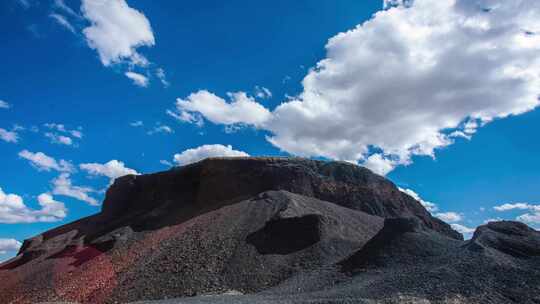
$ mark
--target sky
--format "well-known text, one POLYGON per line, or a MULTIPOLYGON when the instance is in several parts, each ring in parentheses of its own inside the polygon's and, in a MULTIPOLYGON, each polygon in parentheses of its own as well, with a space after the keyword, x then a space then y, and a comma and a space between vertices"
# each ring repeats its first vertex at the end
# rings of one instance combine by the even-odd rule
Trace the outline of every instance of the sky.
POLYGON ((540 143, 537 139, 540 127, 540 19, 540 2, 533 0, 422 0, 410 1, 304 0, 244 1, 191 0, 177 1, 113 0, 9 0, 0 2, 0 21, 2 30, 0 98, 0 261, 15 255, 23 240, 49 229, 98 212, 108 186, 119 176, 157 172, 212 156, 293 156, 346 161, 367 167, 393 181, 401 190, 419 199, 429 211, 469 237, 476 227, 494 219, 518 220, 540 229, 540 143))

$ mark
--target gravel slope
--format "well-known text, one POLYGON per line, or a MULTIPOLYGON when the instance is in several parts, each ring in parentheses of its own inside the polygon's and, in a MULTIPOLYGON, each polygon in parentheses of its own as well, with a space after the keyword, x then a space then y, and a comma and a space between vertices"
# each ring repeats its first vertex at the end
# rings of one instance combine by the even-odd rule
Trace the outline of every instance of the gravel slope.
POLYGON ((276 287, 255 295, 230 295, 208 296, 156 302, 141 302, 150 304, 183 303, 287 303, 293 304, 308 303, 415 303, 422 304, 433 303, 448 304, 513 303, 536 304, 540 303, 540 233, 520 223, 514 222, 495 222, 479 227, 473 239, 465 242, 453 240, 439 234, 421 228, 416 220, 406 219, 386 220, 385 227, 360 250, 334 267, 324 267, 316 271, 299 274, 276 287))
POLYGON ((74 302, 83 303, 124 303, 178 298, 169 303, 515 303, 540 304, 540 234, 521 223, 509 222, 492 223, 478 228, 472 240, 466 241, 448 225, 433 217, 414 199, 398 190, 394 184, 364 168, 345 163, 276 158, 218 158, 156 174, 122 177, 109 188, 101 213, 54 229, 25 241, 17 257, 0 265, 0 303, 74 302))

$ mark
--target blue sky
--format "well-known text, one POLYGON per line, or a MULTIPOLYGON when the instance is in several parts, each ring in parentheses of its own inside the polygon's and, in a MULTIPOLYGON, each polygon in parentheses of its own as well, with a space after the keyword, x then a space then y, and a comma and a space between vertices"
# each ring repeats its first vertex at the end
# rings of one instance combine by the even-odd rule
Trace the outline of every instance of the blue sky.
POLYGON ((0 260, 13 255, 20 241, 61 224, 98 212, 104 191, 113 178, 128 173, 151 173, 213 155, 290 155, 350 161, 365 165, 389 178, 406 191, 436 205, 431 211, 465 233, 489 219, 519 219, 540 228, 539 160, 540 143, 536 138, 540 128, 538 76, 526 74, 540 66, 538 37, 540 5, 532 1, 488 7, 494 1, 450 1, 418 0, 411 6, 394 1, 318 0, 233 1, 197 0, 160 2, 140 0, 89 0, 79 1, 9 0, 0 2, 0 22, 3 29, 2 68, 0 83, 0 189, 0 260), (497 20, 510 15, 526 33, 497 31, 497 20), (501 48, 483 49, 486 41, 501 48), (517 42, 516 47, 507 47, 509 39, 517 42), (442 35, 440 29, 444 25, 452 25, 442 35), (432 29, 421 28, 425 22, 432 24, 432 29))

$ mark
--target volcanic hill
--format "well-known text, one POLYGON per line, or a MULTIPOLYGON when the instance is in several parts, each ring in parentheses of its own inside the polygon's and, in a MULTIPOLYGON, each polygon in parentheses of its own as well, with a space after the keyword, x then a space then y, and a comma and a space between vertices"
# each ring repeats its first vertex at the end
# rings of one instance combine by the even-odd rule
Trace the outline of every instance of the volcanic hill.
POLYGON ((327 162, 293 158, 212 158, 193 164, 154 174, 118 178, 108 191, 100 213, 46 232, 25 241, 17 257, 0 265, 0 303, 72 302, 86 303, 239 303, 540 303, 540 233, 522 224, 514 222, 495 222, 479 227, 471 240, 467 241, 447 224, 434 217, 416 200, 398 190, 394 184, 362 167, 340 162, 327 162))

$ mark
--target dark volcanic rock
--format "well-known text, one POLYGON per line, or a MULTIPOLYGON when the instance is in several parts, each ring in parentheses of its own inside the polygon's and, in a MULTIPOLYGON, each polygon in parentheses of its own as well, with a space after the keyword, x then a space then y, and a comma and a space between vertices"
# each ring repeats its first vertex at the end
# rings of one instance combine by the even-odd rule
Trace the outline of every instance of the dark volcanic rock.
POLYGON ((315 244, 321 240, 321 233, 320 229, 322 222, 322 216, 314 214, 309 214, 304 216, 299 217, 272 219, 261 229, 249 235, 246 239, 248 243, 253 245, 260 254, 288 254, 296 252, 311 246, 315 244))
POLYGON ((491 223, 478 229, 476 239, 466 242, 453 239, 422 226, 417 219, 400 218, 398 219, 386 219, 383 228, 357 252, 337 264, 335 268, 328 266, 311 271, 300 272, 275 287, 254 295, 238 296, 223 295, 210 297, 198 297, 173 301, 161 301, 153 304, 174 304, 178 303, 195 304, 210 303, 214 304, 227 303, 245 304, 258 303, 320 303, 361 303, 424 304, 428 303, 455 304, 540 304, 540 258, 533 254, 526 258, 507 254, 506 240, 516 238, 520 244, 527 243, 528 253, 535 252, 539 248, 533 240, 537 238, 539 233, 528 228, 522 224, 511 222, 491 223), (473 243, 475 248, 482 246, 483 250, 470 250, 473 243), (478 243, 489 238, 489 245, 478 243))
POLYGON ((118 179, 108 191, 103 207, 103 215, 116 218, 132 214, 145 214, 148 219, 142 222, 140 229, 152 229, 161 224, 178 221, 179 211, 184 218, 218 208, 253 196, 268 190, 283 190, 334 203, 344 207, 387 218, 398 217, 416 217, 427 227, 457 239, 462 239, 462 235, 455 231, 447 224, 432 216, 414 199, 398 190, 395 185, 386 179, 373 173, 365 168, 342 162, 326 162, 303 159, 271 158, 212 158, 187 166, 156 174, 139 176, 128 176, 118 179), (178 201, 185 202, 179 207, 178 201), (170 213, 168 218, 162 216, 170 213))
POLYGON ((198 296, 186 301, 193 303, 308 303, 383 303, 400 303, 400 299, 425 299, 435 303, 540 303, 539 280, 538 234, 525 226, 513 223, 491 223, 478 229, 473 240, 466 242, 448 225, 434 218, 414 199, 402 193, 390 182, 364 168, 345 163, 273 158, 213 159, 155 174, 120 178, 109 188, 101 213, 48 231, 25 242, 18 256, 0 266, 0 294, 2 303, 29 303, 59 301, 90 303, 112 303, 198 296), (230 298, 223 296, 208 296, 230 292, 257 295, 230 298))
POLYGON ((45 253, 36 259, 15 267, 10 266, 19 260, 6 264, 12 273, 0 273, 6 283, 0 289, 4 296, 16 298, 21 294, 25 295, 22 300, 14 300, 15 303, 32 303, 38 300, 68 300, 89 303, 109 303, 188 296, 237 290, 245 293, 261 291, 277 284, 297 273, 335 263, 360 247, 382 227, 383 219, 327 202, 283 191, 268 191, 254 197, 190 219, 182 223, 157 230, 138 232, 125 228, 112 231, 79 248, 69 246, 62 250, 55 249, 52 255, 45 253), (291 233, 301 241, 296 245, 291 239, 279 240, 284 228, 305 228, 291 233), (260 239, 274 240, 273 247, 269 248, 260 239))
POLYGON ((540 232, 537 231, 520 222, 506 221, 492 222, 477 228, 469 245, 472 250, 476 250, 488 247, 512 256, 521 258, 540 257, 540 232))
POLYGON ((420 260, 443 255, 451 246, 459 243, 431 230, 424 229, 416 218, 394 218, 385 220, 383 228, 360 250, 346 260, 340 263, 344 271, 353 272, 358 269, 375 266, 379 267, 388 266, 395 264, 416 264, 420 260))

